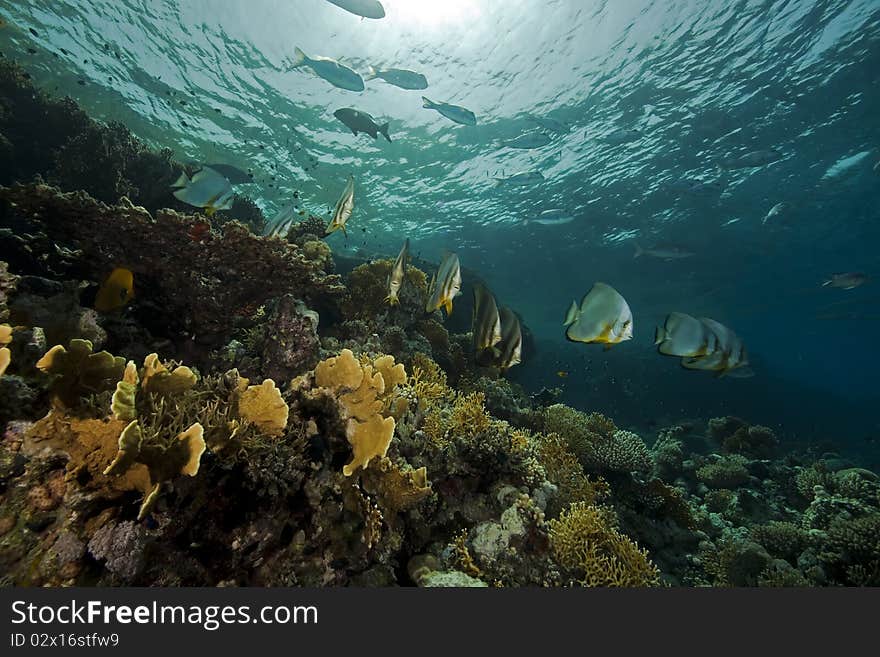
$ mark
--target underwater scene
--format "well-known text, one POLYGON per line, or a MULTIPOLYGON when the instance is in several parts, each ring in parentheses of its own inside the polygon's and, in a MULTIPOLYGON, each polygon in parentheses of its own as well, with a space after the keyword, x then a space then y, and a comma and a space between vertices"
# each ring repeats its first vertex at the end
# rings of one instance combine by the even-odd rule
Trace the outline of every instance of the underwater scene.
POLYGON ((880 585, 880 321, 880 2, 857 0, 0 0, 0 583, 5 586, 807 587, 880 585))

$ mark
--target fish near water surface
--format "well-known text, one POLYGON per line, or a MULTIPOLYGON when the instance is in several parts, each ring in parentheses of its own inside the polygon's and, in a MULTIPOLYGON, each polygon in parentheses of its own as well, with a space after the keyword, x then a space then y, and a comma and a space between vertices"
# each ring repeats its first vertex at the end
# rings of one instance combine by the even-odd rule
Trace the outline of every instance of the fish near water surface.
POLYGON ((599 343, 606 345, 606 349, 613 345, 633 338, 633 318, 632 313, 625 299, 613 287, 598 281, 584 297, 579 305, 575 302, 569 307, 564 324, 567 328, 566 337, 570 342, 599 343))
POLYGON ((352 213, 354 206, 354 183, 353 176, 350 175, 346 186, 335 207, 333 215, 326 229, 327 235, 341 229, 347 238, 346 224, 352 213))
POLYGON ((353 14, 363 18, 376 19, 380 19, 385 17, 385 11, 383 5, 377 0, 326 0, 329 2, 353 14))
POLYGON ((436 103, 427 98, 422 95, 423 108, 435 110, 445 117, 452 121, 463 125, 474 126, 477 122, 475 114, 471 111, 463 107, 446 103, 436 103))
POLYGON ((334 112, 334 116, 349 128, 356 137, 360 133, 367 134, 375 140, 380 132, 390 144, 391 141, 388 133, 389 125, 388 121, 380 126, 371 115, 353 108, 342 108, 334 112))
POLYGON ((391 305, 395 305, 399 304, 399 292, 405 279, 407 262, 409 249, 409 239, 407 238, 396 259, 389 275, 388 283, 389 293, 384 300, 391 305))
POLYGON ((574 218, 571 213, 563 209, 549 209, 541 212, 536 218, 522 220, 523 225, 536 224, 547 226, 558 226, 567 224, 572 222, 574 218))
POLYGON ((775 149, 761 149, 745 153, 742 155, 726 159, 720 162, 718 166, 724 169, 758 168, 777 161, 782 158, 782 153, 775 149))
POLYGON ((673 245, 650 248, 644 248, 635 242, 635 252, 633 257, 638 258, 642 256, 649 256, 665 260, 669 260, 682 259, 694 256, 696 254, 681 247, 673 245))
POLYGON ((534 185, 544 181, 545 179, 541 171, 526 171, 517 173, 507 177, 499 178, 494 178, 496 186, 501 187, 513 187, 534 185))
POLYGON ((335 60, 325 57, 308 57, 300 48, 296 47, 294 59, 291 63, 291 68, 297 68, 303 66, 310 68, 314 73, 338 88, 356 92, 362 92, 365 88, 363 78, 354 70, 335 60))
POLYGON ((458 257, 453 253, 446 253, 438 269, 431 282, 425 308, 428 313, 433 312, 444 306, 447 316, 451 314, 453 306, 453 300, 461 291, 461 275, 458 257))
POLYGON ((422 74, 410 70, 393 68, 379 69, 370 66, 364 79, 369 80, 377 78, 405 90, 422 90, 428 88, 428 83, 426 77, 422 74))
POLYGON ((532 132, 518 137, 514 139, 504 142, 503 146, 510 148, 527 150, 540 148, 552 142, 551 138, 543 132, 532 132))

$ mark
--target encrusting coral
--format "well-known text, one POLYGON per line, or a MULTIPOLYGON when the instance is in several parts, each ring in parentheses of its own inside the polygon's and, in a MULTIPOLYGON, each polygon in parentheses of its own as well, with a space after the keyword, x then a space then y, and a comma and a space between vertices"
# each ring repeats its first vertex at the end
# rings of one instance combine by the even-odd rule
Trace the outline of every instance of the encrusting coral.
MULTIPOLYGON (((183 215, 170 210, 159 210, 154 217, 144 208, 123 202, 110 207, 80 192, 63 193, 53 187, 37 184, 23 185, 0 188, 0 198, 9 204, 10 212, 33 225, 35 231, 45 235, 46 243, 34 249, 53 254, 52 242, 82 252, 78 262, 92 281, 102 281, 114 267, 123 265, 134 273, 139 296, 147 296, 152 300, 153 321, 198 335, 200 343, 207 346, 223 344, 231 331, 235 317, 249 313, 270 299, 292 291, 308 302, 331 304, 345 291, 339 278, 322 270, 320 262, 309 260, 299 247, 281 240, 259 237, 237 222, 226 222, 219 231, 202 240, 194 241, 188 233, 194 224, 204 220, 198 215, 183 215)), ((48 266, 63 270, 64 264, 50 262, 48 266)))

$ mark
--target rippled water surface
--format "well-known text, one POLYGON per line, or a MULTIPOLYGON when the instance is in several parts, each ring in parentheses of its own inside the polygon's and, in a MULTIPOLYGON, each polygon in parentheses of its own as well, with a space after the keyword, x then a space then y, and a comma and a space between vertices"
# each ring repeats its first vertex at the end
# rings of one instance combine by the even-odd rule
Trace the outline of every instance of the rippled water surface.
MULTIPOLYGON (((339 233, 329 238, 334 249, 393 255, 406 235, 423 258, 451 248, 522 316, 537 336, 540 366, 524 366, 517 375, 532 385, 555 383, 553 371, 567 368, 570 400, 589 407, 601 389, 653 414, 691 411, 688 396, 721 400, 702 411, 748 411, 722 400, 745 399, 755 408, 772 399, 782 424, 805 412, 800 402, 808 392, 828 404, 813 414, 854 413, 847 404, 858 402, 864 410, 878 397, 880 176, 880 3, 874 0, 728 2, 682 1, 385 0, 386 18, 365 21, 323 0, 0 0, 0 11, 10 24, 0 34, 3 55, 19 59, 42 87, 71 95, 97 118, 121 120, 152 145, 173 148, 179 159, 229 163, 254 172, 254 183, 241 187, 271 215, 298 191, 314 213, 334 203, 349 173, 357 179, 358 203, 347 242, 339 233), (658 357, 651 346, 654 325, 672 309, 715 317, 735 328, 749 346, 757 376, 749 381, 713 381, 658 357), (627 298, 635 315, 635 339, 610 353, 564 342, 560 321, 566 306, 598 279, 611 283, 627 298), (425 74, 430 85, 424 92, 403 90, 379 80, 368 80, 362 94, 336 88, 307 69, 288 66, 296 45, 311 56, 330 56, 363 73, 370 66, 408 68, 425 74), (332 115, 340 107, 356 107, 389 124, 392 143, 354 135, 332 115), (473 110, 477 126, 460 126, 422 107, 421 94, 473 110), (853 291, 820 288, 821 280, 838 271, 862 271, 876 279, 853 291), (644 246, 675 244, 696 254, 680 261, 633 257, 636 242, 644 246), (748 151, 777 149, 780 159, 763 167, 732 169, 721 166, 748 151), (493 179, 526 170, 540 170, 545 182, 518 188, 496 187, 493 179), (548 208, 565 208, 575 219, 559 227, 523 223, 548 208), (537 130, 544 130, 551 142, 534 150, 511 149, 504 142, 537 130), (777 202, 790 208, 779 221, 761 222, 777 202)), ((879 429, 870 409, 857 422, 868 433, 879 429)))

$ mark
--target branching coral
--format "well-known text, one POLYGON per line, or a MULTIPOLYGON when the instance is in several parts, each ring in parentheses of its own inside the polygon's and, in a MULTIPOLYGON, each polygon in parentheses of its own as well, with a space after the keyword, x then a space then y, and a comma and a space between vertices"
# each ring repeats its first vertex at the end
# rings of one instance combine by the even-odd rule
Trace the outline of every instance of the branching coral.
POLYGON ((767 427, 755 425, 751 426, 739 418, 729 416, 727 417, 710 419, 708 425, 711 437, 718 442, 725 453, 739 454, 754 458, 770 458, 779 442, 773 431, 767 427))
POLYGON ((606 482, 600 478, 595 481, 586 476, 577 458, 564 441, 556 434, 536 436, 534 443, 538 460, 543 465, 549 481, 558 488, 558 502, 553 506, 560 508, 578 502, 593 505, 608 495, 610 490, 606 482))
POLYGON ((406 511, 414 507, 431 494, 431 488, 427 478, 426 468, 403 470, 386 457, 381 457, 374 466, 363 470, 361 479, 364 490, 377 496, 380 507, 386 511, 386 517, 392 518, 398 513, 406 511))
POLYGON ((767 524, 753 526, 750 531, 751 539, 764 547, 771 556, 784 559, 793 564, 797 564, 797 559, 800 554, 810 543, 810 537, 809 533, 794 523, 779 521, 774 521, 767 524))
POLYGON ((571 573, 583 586, 606 586, 629 587, 654 586, 659 585, 659 571, 650 560, 647 553, 630 539, 618 531, 612 511, 578 501, 562 513, 559 518, 550 522, 550 538, 552 551, 558 564, 571 573))
MULTIPOLYGON (((348 281, 349 296, 342 306, 343 312, 347 318, 360 319, 372 324, 386 315, 390 307, 384 300, 388 294, 388 278, 394 263, 392 259, 382 259, 359 265, 349 274, 348 281)), ((412 265, 407 268, 406 278, 400 291, 401 311, 405 316, 412 318, 420 317, 421 313, 417 311, 427 290, 427 279, 425 273, 412 265)))

